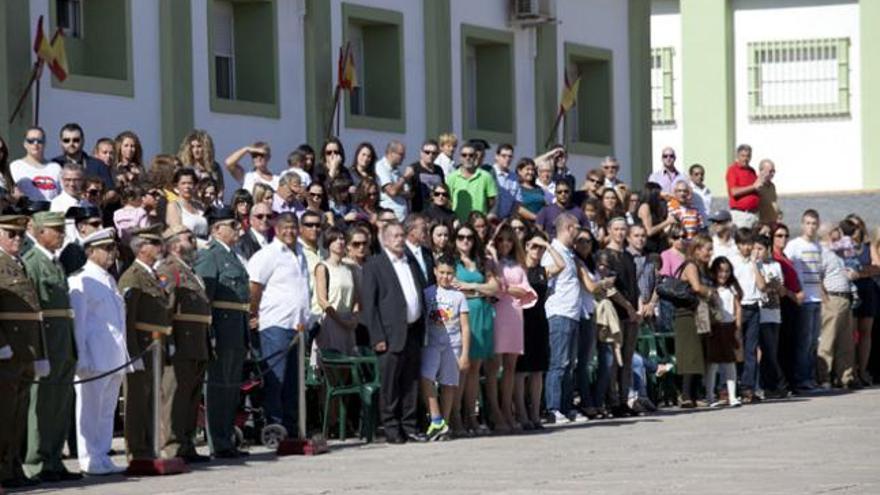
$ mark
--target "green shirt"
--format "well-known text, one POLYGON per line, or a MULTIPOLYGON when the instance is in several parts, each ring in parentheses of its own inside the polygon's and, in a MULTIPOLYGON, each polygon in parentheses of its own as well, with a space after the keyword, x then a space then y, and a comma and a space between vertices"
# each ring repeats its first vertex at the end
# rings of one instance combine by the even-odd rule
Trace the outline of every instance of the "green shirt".
POLYGON ((470 178, 463 177, 459 168, 447 177, 446 182, 451 191, 452 208, 460 221, 464 222, 471 211, 479 211, 485 214, 489 209, 489 199, 497 197, 497 187, 494 179, 490 173, 478 168, 470 178))

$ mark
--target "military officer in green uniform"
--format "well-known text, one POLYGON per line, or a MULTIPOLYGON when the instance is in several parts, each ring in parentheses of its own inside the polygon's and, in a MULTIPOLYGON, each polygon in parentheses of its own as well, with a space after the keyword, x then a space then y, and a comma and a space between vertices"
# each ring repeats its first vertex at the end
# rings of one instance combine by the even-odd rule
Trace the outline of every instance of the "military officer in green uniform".
POLYGON ((195 237, 185 226, 179 225, 165 230, 163 235, 166 245, 167 254, 157 270, 160 280, 164 281, 171 292, 173 331, 169 339, 169 358, 163 377, 163 418, 169 420, 163 423, 163 452, 166 456, 183 458, 187 463, 208 462, 210 457, 197 454, 194 443, 194 436, 204 376, 209 358, 209 335, 212 311, 205 289, 204 283, 192 268, 196 250, 195 237))
POLYGON ((16 488, 38 484, 40 480, 32 480, 25 477, 21 460, 21 451, 27 426, 27 416, 31 381, 35 375, 46 376, 50 371, 45 349, 41 315, 38 297, 19 257, 27 218, 20 215, 1 215, 0 220, 0 320, 0 419, 0 484, 5 488, 16 488))
POLYGON ((234 421, 239 402, 239 388, 247 346, 249 311, 249 279, 245 266, 232 249, 238 239, 239 225, 232 210, 224 207, 212 210, 207 214, 212 237, 205 250, 199 250, 194 268, 204 281, 207 294, 212 304, 212 337, 217 358, 210 363, 207 371, 206 406, 208 437, 212 455, 219 458, 232 458, 244 456, 248 453, 237 449, 234 443, 234 421))
MULTIPOLYGON (((68 286, 64 271, 56 256, 64 241, 65 229, 65 218, 60 212, 40 212, 33 215, 32 222, 35 245, 22 257, 28 277, 36 290, 42 312, 45 341, 52 372, 43 381, 62 383, 73 382, 77 361, 72 312, 70 303, 68 286)), ((74 401, 73 385, 46 385, 34 384, 31 388, 28 427, 28 445, 24 468, 28 475, 46 482, 74 480, 81 478, 81 474, 68 472, 62 461, 62 451, 72 424, 74 401)))
MULTIPOLYGON (((143 353, 155 338, 164 344, 172 330, 170 296, 167 284, 158 277, 153 265, 163 256, 164 247, 160 231, 161 227, 157 225, 133 231, 131 247, 136 259, 120 278, 118 285, 126 304, 126 338, 128 353, 133 357, 143 353)), ((127 453, 130 460, 141 459, 154 459, 160 453, 154 452, 154 436, 161 433, 153 431, 153 393, 162 393, 153 389, 153 365, 151 352, 135 362, 135 371, 126 375, 124 425, 127 453)))
POLYGON ((49 201, 37 200, 32 200, 28 198, 23 198, 20 202, 20 209, 22 213, 28 216, 28 221, 22 242, 20 252, 20 256, 24 256, 36 243, 33 231, 33 224, 31 219, 35 214, 40 212, 49 211, 51 204, 49 201))

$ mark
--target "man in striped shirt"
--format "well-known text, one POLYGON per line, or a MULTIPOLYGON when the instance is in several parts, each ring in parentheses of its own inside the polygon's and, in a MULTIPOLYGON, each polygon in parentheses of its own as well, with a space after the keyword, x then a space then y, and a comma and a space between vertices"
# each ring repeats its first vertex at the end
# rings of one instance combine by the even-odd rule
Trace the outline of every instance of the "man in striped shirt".
POLYGON ((673 192, 674 196, 668 203, 669 209, 678 221, 682 228, 685 239, 691 239, 704 230, 703 218, 698 209, 693 206, 692 201, 692 192, 691 187, 687 179, 681 178, 674 183, 673 192))

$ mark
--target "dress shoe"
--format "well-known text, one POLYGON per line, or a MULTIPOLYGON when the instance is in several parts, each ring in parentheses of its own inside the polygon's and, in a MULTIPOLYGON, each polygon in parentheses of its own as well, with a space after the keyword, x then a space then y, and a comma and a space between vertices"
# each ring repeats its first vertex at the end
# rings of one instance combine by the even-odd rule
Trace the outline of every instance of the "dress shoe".
POLYGON ((180 457, 188 464, 201 463, 205 463, 210 462, 211 459, 210 456, 206 456, 195 453, 193 454, 185 455, 180 457))

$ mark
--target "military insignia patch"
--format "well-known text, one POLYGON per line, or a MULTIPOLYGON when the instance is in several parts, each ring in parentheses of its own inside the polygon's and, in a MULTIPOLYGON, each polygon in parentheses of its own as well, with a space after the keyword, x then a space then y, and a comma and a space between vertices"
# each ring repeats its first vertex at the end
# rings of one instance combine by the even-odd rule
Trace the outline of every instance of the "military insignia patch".
POLYGON ((158 279, 160 287, 164 290, 168 287, 169 283, 169 279, 167 275, 163 274, 162 274, 158 276, 158 279))

